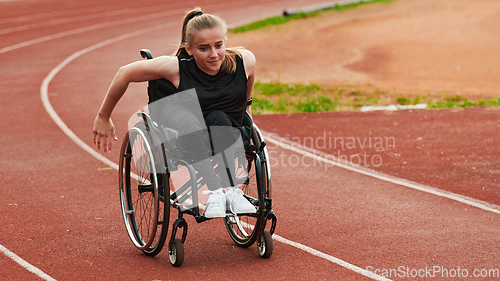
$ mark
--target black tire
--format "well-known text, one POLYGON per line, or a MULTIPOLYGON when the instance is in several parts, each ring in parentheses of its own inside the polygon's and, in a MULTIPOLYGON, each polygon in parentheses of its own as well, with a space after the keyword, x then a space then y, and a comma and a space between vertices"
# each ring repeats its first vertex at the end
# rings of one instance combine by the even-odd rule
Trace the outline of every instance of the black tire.
POLYGON ((180 238, 175 238, 174 240, 169 243, 169 256, 171 264, 176 267, 180 267, 182 264, 184 260, 184 249, 182 241, 180 238))
POLYGON ((160 253, 163 248, 168 234, 170 214, 170 201, 168 196, 170 188, 169 185, 168 174, 158 174, 157 176, 160 184, 159 189, 164 191, 159 192, 160 203, 159 201, 158 224, 155 239, 152 244, 148 249, 143 250, 144 253, 149 256, 155 256, 160 253), (167 195, 165 200, 165 195, 167 195))
MULTIPOLYGON (((224 219, 225 226, 231 238, 238 246, 246 248, 254 244, 265 220, 265 211, 262 207, 268 184, 266 170, 267 172, 267 165, 265 161, 261 161, 258 155, 255 155, 255 153, 247 152, 245 156, 247 163, 248 172, 243 169, 240 164, 236 172, 236 177, 248 176, 247 182, 238 186, 238 187, 242 189, 247 199, 257 207, 257 214, 241 214, 234 217, 232 216, 226 216, 224 219)), ((258 139, 254 128, 252 134, 251 144, 255 146, 257 154, 261 148, 260 145, 261 143, 258 139)))
POLYGON ((272 255, 273 251, 273 241, 271 233, 267 230, 264 230, 260 236, 257 243, 259 254, 260 256, 264 258, 268 258, 272 255))
POLYGON ((164 200, 160 201, 160 194, 169 194, 169 188, 168 175, 164 174, 158 172, 157 161, 160 149, 155 148, 153 137, 143 122, 140 122, 127 132, 124 138, 120 154, 119 174, 120 198, 122 214, 129 237, 134 245, 139 249, 143 251, 146 255, 153 256, 159 253, 164 245, 168 230, 168 226, 170 214, 169 200, 164 200))

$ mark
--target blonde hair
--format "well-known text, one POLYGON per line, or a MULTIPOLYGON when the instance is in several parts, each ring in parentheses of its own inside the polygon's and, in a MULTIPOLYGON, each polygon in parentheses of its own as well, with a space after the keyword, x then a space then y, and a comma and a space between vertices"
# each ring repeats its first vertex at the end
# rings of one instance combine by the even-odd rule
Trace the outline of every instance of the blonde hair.
MULTIPOLYGON (((198 7, 188 12, 184 17, 182 28, 181 41, 175 56, 188 53, 184 47, 192 41, 193 32, 217 27, 221 28, 225 35, 227 34, 227 24, 220 17, 209 14, 204 14, 201 9, 198 7)), ((236 57, 241 55, 237 48, 225 48, 225 57, 221 66, 221 71, 227 73, 234 73, 236 70, 236 57)))

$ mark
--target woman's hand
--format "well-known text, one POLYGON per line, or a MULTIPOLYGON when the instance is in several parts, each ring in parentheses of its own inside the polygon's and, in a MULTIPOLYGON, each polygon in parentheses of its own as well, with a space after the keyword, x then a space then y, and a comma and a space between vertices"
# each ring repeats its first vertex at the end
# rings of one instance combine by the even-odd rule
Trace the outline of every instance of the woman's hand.
POLYGON ((112 139, 116 141, 118 140, 115 133, 115 128, 111 119, 112 118, 107 118, 97 115, 95 120, 93 129, 94 139, 94 144, 97 145, 98 150, 100 150, 102 145, 104 153, 111 153, 112 143, 112 139))
POLYGON ((138 61, 121 67, 116 74, 105 96, 94 122, 93 132, 94 136, 94 143, 100 151, 102 145, 104 153, 111 153, 112 140, 118 141, 115 132, 115 128, 110 117, 113 110, 116 105, 125 92, 130 82, 144 82, 164 78, 169 79, 177 88, 180 80, 178 65, 178 58, 174 56, 163 56, 155 59, 138 61))

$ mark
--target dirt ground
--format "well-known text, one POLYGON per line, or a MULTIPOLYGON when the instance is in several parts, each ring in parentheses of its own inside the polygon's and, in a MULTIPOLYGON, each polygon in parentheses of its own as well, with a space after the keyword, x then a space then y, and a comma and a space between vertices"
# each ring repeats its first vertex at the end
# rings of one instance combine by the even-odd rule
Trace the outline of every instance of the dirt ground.
POLYGON ((394 92, 401 92, 407 95, 425 94, 462 95, 474 99, 479 96, 487 98, 500 96, 500 57, 498 53, 500 46, 500 2, 493 0, 397 0, 391 3, 372 4, 341 12, 336 11, 326 12, 317 17, 294 21, 284 25, 274 26, 251 32, 230 35, 229 43, 246 47, 254 52, 258 60, 258 76, 260 81, 277 81, 289 83, 317 83, 329 85, 347 84, 352 85, 372 85, 379 89, 394 92))
MULTIPOLYGON (((453 96, 460 95, 471 100, 500 98, 500 56, 498 52, 500 48, 500 2, 493 0, 397 0, 388 4, 372 4, 341 12, 326 12, 317 17, 293 21, 285 25, 274 26, 241 34, 232 34, 229 39, 230 44, 243 46, 253 51, 258 59, 257 70, 258 80, 291 83, 316 83, 329 86, 346 85, 362 87, 368 85, 392 94, 403 93, 408 96, 425 95, 453 96)), ((500 187, 497 181, 500 173, 500 111, 496 108, 477 107, 469 109, 453 109, 366 113, 356 112, 337 112, 322 114, 288 114, 255 116, 257 123, 269 132, 303 141, 307 138, 320 139, 325 136, 344 138, 367 139, 378 137, 394 137, 396 147, 362 149, 358 144, 349 149, 339 150, 334 147, 312 147, 335 155, 339 154, 349 157, 369 153, 382 156, 382 165, 368 167, 393 175, 500 205, 500 187), (306 133, 297 134, 296 126, 309 128, 306 133)))

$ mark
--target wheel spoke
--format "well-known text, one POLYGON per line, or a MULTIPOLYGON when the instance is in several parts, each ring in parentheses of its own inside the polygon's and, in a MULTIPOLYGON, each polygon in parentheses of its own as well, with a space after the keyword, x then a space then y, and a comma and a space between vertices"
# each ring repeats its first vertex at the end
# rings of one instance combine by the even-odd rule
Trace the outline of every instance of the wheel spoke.
POLYGON ((256 241, 258 232, 260 229, 260 225, 264 223, 264 215, 266 210, 260 210, 259 200, 263 200, 264 199, 259 197, 259 194, 264 194, 267 183, 266 172, 262 170, 266 170, 266 163, 261 163, 257 161, 259 156, 253 152, 258 152, 260 146, 260 142, 256 143, 256 138, 252 136, 252 144, 256 147, 256 151, 247 153, 244 159, 246 160, 247 170, 239 169, 236 174, 238 179, 239 187, 243 192, 245 198, 257 208, 257 213, 252 215, 237 215, 234 217, 227 217, 225 220, 227 229, 231 237, 236 244, 242 247, 247 247, 251 245, 256 241), (243 182, 242 177, 247 177, 243 184, 240 184, 243 182), (264 192, 258 192, 262 189, 264 192))

